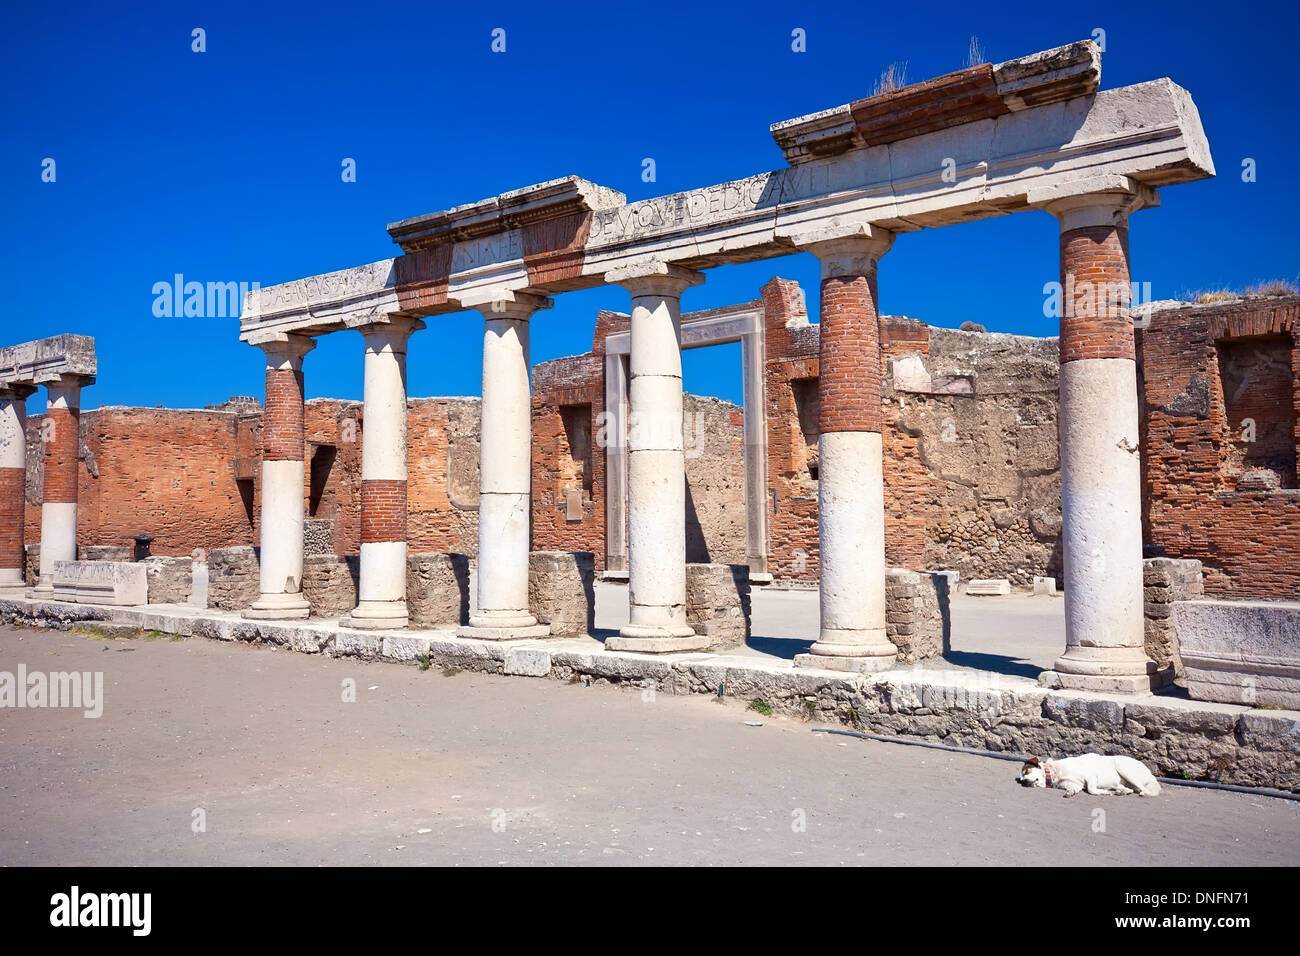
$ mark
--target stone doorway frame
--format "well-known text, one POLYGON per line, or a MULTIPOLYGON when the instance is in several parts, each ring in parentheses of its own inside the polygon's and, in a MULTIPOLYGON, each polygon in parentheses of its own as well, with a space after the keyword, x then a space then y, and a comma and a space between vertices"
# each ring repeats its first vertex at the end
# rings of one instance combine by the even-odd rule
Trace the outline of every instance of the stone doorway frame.
MULTIPOLYGON (((771 583, 768 561, 767 469, 767 424, 764 372, 766 353, 764 309, 747 304, 681 317, 681 350, 740 342, 742 349, 742 396, 744 431, 744 495, 746 515, 746 559, 752 583, 771 583)), ((609 334, 605 340, 606 569, 603 578, 613 580, 628 580, 627 524, 627 485, 628 449, 625 440, 631 342, 630 330, 609 334)))

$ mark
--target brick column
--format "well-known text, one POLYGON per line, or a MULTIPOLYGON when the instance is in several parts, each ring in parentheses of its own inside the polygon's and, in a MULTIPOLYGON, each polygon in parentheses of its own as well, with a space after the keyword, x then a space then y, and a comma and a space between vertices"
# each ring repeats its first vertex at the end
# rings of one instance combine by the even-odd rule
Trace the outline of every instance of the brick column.
POLYGON ((887 669, 895 664, 897 649, 886 637, 885 560, 880 353, 876 273, 878 260, 890 248, 894 234, 872 229, 863 234, 814 242, 801 247, 817 256, 822 266, 819 370, 819 482, 820 635, 808 654, 796 655, 796 666, 867 672, 887 669))
POLYGON ((409 336, 426 325, 419 320, 394 318, 389 321, 359 328, 365 343, 364 391, 362 454, 360 575, 357 606, 345 623, 353 627, 369 629, 405 628, 409 622, 406 597, 407 563, 407 417, 406 359, 409 336))
POLYGON ((309 605, 302 595, 305 453, 303 390, 303 358, 316 344, 310 337, 283 333, 271 341, 256 343, 266 355, 266 396, 262 435, 263 443, 260 545, 260 599, 244 612, 244 617, 262 619, 287 619, 308 617, 309 605))
POLYGON ((0 389, 0 595, 21 595, 25 585, 25 560, 24 537, 26 472, 26 398, 35 391, 34 386, 13 385, 0 389))
POLYGON ((460 635, 491 640, 549 637, 549 626, 539 624, 528 608, 528 586, 531 533, 531 428, 529 320, 534 311, 552 306, 549 298, 502 292, 488 301, 476 304, 462 300, 462 305, 477 308, 485 318, 480 439, 480 490, 475 611, 460 635))
POLYGON ((1045 208, 1060 220, 1062 307, 1060 338, 1060 449, 1063 517, 1063 546, 1067 648, 1054 665, 1061 686, 1104 691, 1147 692, 1159 678, 1144 649, 1143 585, 1138 401, 1130 304, 1130 280, 1127 215, 1137 203, 1127 192, 1072 197, 1048 203, 1045 208))
POLYGON ((92 377, 69 375, 47 384, 47 409, 41 432, 44 449, 44 468, 41 525, 40 571, 36 591, 45 595, 53 591, 54 562, 76 560, 78 469, 80 406, 80 389, 94 382, 92 377))
POLYGON ((681 354, 680 297, 687 287, 703 282, 702 274, 664 263, 654 262, 613 270, 605 280, 623 285, 632 295, 629 366, 630 370, 628 435, 628 507, 627 528, 630 623, 604 645, 609 649, 655 653, 706 649, 710 638, 697 634, 686 621, 685 474, 682 427, 683 405, 681 354))

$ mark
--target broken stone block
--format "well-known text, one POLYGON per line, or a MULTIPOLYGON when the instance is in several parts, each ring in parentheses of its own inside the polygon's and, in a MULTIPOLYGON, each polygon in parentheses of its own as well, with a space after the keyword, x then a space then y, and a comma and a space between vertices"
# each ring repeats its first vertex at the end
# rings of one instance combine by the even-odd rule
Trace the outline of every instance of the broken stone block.
POLYGON ((409 554, 407 565, 407 601, 410 626, 427 628, 454 627, 468 623, 469 603, 469 560, 466 555, 454 553, 409 554))
POLYGON ((967 586, 965 594, 973 596, 996 596, 1007 595, 1011 593, 1010 580, 1003 578, 994 579, 973 579, 967 586))
POLYGON ((358 556, 343 556, 331 554, 311 554, 304 557, 302 588, 303 598, 309 602, 311 617, 338 617, 349 614, 356 606, 358 597, 359 561, 358 556))
POLYGON ((687 564, 686 585, 687 595, 686 618, 697 634, 709 637, 709 650, 722 650, 743 646, 749 636, 751 615, 749 569, 747 565, 701 564, 687 564))
POLYGON ((529 561, 529 611, 542 624, 548 625, 552 636, 577 636, 589 634, 594 625, 594 555, 590 552, 541 551, 531 553, 529 561))
POLYGON ((193 584, 193 559, 187 556, 181 557, 152 556, 139 562, 146 570, 149 604, 185 604, 190 600, 193 584))
POLYGON ((1192 600, 1174 603, 1173 624, 1191 698, 1199 700, 1300 709, 1300 602, 1192 600))
POLYGON ((53 573, 54 600, 61 601, 119 606, 138 606, 148 604, 148 585, 146 568, 140 563, 99 561, 56 561, 53 573))

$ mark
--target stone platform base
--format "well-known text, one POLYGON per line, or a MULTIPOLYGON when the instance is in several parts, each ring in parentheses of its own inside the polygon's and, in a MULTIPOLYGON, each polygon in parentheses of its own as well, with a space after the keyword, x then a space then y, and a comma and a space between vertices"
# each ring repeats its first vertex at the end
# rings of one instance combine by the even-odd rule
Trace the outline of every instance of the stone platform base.
POLYGON ((607 639, 604 646, 607 650, 643 654, 659 654, 680 653, 705 650, 709 647, 710 639, 707 635, 671 636, 629 636, 622 634, 607 639))
POLYGON ((812 668, 850 673, 869 674, 894 669, 898 666, 895 658, 879 657, 842 657, 805 653, 794 656, 794 665, 798 668, 812 668))
POLYGON ((474 640, 494 641, 498 642, 503 641, 534 640, 550 637, 550 626, 542 624, 530 625, 532 626, 514 627, 488 627, 469 625, 458 628, 456 632, 457 636, 474 640))
POLYGON ((424 665, 435 676, 451 668, 585 684, 589 682, 625 685, 639 693, 648 687, 665 694, 700 694, 733 699, 742 707, 759 698, 777 714, 892 736, 906 736, 1020 756, 1070 756, 1090 752, 1128 754, 1148 763, 1160 776, 1300 791, 1300 712, 1153 695, 1127 696, 1042 687, 1029 678, 951 667, 936 661, 867 674, 792 665, 789 660, 740 654, 683 653, 654 656, 617 651, 591 638, 553 638, 531 641, 491 641, 459 637, 453 629, 387 633, 348 630, 332 620, 292 622, 246 620, 239 615, 178 605, 124 608, 21 599, 0 599, 0 624, 64 629, 82 622, 97 622, 189 636, 267 644, 311 654, 424 665))

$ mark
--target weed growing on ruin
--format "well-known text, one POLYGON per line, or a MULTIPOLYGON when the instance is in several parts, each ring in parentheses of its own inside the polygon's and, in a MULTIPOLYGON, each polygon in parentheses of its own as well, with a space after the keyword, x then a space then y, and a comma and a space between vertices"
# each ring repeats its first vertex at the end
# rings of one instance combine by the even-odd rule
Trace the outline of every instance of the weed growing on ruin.
POLYGON ((769 705, 761 699, 755 699, 750 702, 747 709, 754 711, 763 716, 768 717, 772 716, 773 711, 770 705, 769 705))
POLYGON ((462 672, 462 669, 453 665, 447 665, 442 668, 442 675, 445 677, 452 677, 457 675, 462 672))
POLYGON ((432 667, 432 662, 430 653, 426 652, 417 655, 418 666, 420 671, 427 671, 432 667))

